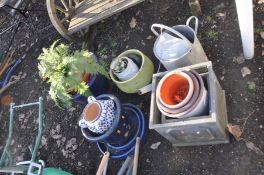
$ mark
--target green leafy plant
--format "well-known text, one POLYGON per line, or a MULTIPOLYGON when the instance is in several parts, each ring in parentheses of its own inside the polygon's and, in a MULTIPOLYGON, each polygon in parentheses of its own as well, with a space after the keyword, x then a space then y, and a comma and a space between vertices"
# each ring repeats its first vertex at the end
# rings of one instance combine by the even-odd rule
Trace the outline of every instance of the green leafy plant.
POLYGON ((83 81, 83 77, 88 74, 91 75, 97 74, 101 74, 108 78, 109 78, 108 72, 105 68, 105 63, 98 64, 94 58, 94 54, 90 52, 83 50, 79 51, 69 52, 69 46, 64 44, 59 44, 57 47, 58 41, 55 41, 49 49, 44 48, 42 54, 38 57, 39 61, 40 61, 38 65, 40 76, 45 79, 47 79, 50 84, 50 89, 49 93, 51 97, 59 107, 70 107, 72 103, 71 104, 71 99, 72 93, 78 93, 87 96, 92 93, 90 92, 86 82, 83 81))

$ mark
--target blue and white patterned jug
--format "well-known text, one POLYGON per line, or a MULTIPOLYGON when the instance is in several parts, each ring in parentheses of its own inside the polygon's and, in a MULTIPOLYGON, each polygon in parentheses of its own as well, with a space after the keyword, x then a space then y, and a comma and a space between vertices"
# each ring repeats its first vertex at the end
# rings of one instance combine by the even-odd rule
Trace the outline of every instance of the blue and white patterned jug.
POLYGON ((112 125, 115 118, 115 108, 113 100, 96 100, 93 96, 89 96, 87 100, 88 100, 88 103, 84 109, 82 114, 82 118, 79 122, 79 126, 83 128, 87 128, 92 131, 92 132, 101 134, 107 131, 112 125))

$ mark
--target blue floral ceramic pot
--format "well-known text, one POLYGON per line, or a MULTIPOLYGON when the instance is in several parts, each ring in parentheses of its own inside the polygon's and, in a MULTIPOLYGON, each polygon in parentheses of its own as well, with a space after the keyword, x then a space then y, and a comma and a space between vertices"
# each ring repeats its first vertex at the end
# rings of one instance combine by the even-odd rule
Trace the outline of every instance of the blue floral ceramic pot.
POLYGON ((79 122, 79 126, 83 128, 87 128, 92 132, 101 134, 107 131, 113 124, 113 122, 115 118, 115 109, 113 100, 109 99, 110 100, 96 100, 93 96, 89 96, 87 102, 88 100, 88 103, 84 109, 82 114, 82 118, 79 122))

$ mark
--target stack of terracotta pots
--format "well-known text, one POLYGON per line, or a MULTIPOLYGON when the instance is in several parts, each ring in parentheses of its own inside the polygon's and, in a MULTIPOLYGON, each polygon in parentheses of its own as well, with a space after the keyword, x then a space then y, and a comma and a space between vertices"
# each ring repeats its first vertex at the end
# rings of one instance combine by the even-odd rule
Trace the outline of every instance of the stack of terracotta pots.
POLYGON ((206 114, 208 111, 208 93, 206 89, 202 78, 197 72, 193 71, 183 71, 175 70, 168 73, 162 78, 158 84, 156 92, 156 102, 158 107, 162 114, 168 117, 177 118, 182 118, 200 116, 206 114))

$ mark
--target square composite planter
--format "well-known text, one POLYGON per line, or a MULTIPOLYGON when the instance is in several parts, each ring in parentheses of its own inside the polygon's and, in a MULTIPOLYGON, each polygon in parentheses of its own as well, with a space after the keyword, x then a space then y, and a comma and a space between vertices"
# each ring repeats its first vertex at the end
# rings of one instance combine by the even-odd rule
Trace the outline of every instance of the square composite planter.
POLYGON ((153 75, 152 85, 151 104, 150 111, 149 128, 157 131, 161 135, 171 142, 175 146, 186 146, 203 145, 212 144, 229 143, 229 135, 226 128, 228 122, 227 117, 226 101, 225 96, 225 91, 221 87, 213 70, 211 62, 205 62, 177 69, 180 70, 194 70, 198 72, 203 78, 205 85, 209 95, 209 105, 208 114, 203 116, 199 116, 183 119, 169 118, 161 114, 157 106, 156 101, 156 89, 158 84, 160 80, 167 72, 163 72, 159 73, 153 75))

